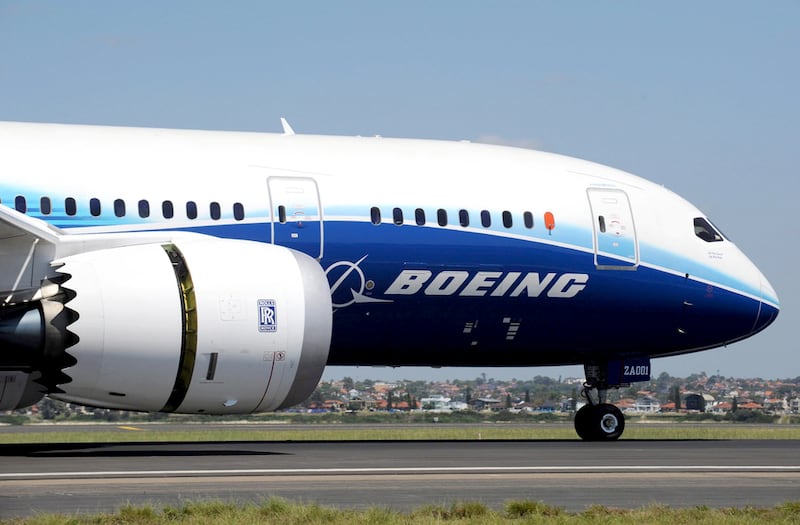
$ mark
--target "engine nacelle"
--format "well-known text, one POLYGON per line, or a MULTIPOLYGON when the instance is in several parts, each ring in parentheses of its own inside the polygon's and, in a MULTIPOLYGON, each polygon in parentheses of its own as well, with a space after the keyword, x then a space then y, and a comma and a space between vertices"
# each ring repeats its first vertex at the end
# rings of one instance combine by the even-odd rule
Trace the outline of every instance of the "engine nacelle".
POLYGON ((332 313, 329 285, 321 267, 314 259, 290 249, 248 241, 215 239, 193 239, 163 245, 151 244, 110 249, 71 256, 54 263, 61 264, 57 272, 70 277, 61 285, 75 295, 65 306, 78 314, 78 319, 67 328, 79 338, 67 351, 78 362, 63 371, 71 378, 54 397, 65 401, 110 408, 149 411, 225 414, 275 410, 300 403, 314 391, 326 364, 331 339, 332 313))

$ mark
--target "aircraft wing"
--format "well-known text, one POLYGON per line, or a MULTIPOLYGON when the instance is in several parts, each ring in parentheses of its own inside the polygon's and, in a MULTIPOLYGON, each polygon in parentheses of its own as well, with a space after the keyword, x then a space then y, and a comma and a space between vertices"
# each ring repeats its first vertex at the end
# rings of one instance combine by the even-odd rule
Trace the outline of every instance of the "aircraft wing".
POLYGON ((0 205, 0 305, 14 303, 32 299, 41 286, 43 279, 54 277, 52 262, 79 253, 125 246, 169 242, 175 238, 201 237, 201 234, 180 232, 138 232, 87 234, 76 235, 35 218, 26 215, 6 206, 0 205))
POLYGON ((23 300, 41 284, 36 277, 47 273, 47 268, 54 255, 62 233, 60 229, 50 225, 41 220, 30 217, 6 206, 0 206, 0 290, 2 294, 0 301, 7 303, 23 300))
POLYGON ((56 243, 59 235, 63 233, 61 229, 51 225, 43 221, 18 212, 6 206, 0 206, 0 241, 21 236, 27 236, 31 238, 36 238, 44 242, 56 243))

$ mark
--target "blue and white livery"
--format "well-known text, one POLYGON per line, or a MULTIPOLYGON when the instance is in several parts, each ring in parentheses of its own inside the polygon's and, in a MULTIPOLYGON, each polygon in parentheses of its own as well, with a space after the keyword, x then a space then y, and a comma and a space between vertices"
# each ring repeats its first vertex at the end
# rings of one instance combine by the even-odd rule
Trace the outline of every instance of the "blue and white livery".
POLYGON ((0 410, 31 405, 44 395, 88 405, 135 410, 222 414, 274 410, 300 402, 313 391, 326 365, 524 366, 585 364, 587 406, 576 415, 576 430, 585 440, 617 439, 625 427, 621 412, 604 400, 607 389, 649 378, 651 358, 710 349, 745 339, 770 325, 780 311, 776 293, 758 269, 696 207, 663 187, 622 171, 582 160, 535 151, 466 142, 200 131, 0 122, 0 337, 4 349, 0 357, 0 410))

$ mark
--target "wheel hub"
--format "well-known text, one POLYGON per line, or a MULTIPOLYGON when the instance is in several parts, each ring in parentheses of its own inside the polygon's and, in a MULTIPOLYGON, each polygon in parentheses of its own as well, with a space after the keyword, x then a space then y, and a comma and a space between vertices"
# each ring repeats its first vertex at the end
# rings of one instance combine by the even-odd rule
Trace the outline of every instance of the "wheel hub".
POLYGON ((616 431, 619 423, 615 415, 611 414, 604 414, 601 419, 600 424, 601 430, 607 434, 610 434, 616 431))

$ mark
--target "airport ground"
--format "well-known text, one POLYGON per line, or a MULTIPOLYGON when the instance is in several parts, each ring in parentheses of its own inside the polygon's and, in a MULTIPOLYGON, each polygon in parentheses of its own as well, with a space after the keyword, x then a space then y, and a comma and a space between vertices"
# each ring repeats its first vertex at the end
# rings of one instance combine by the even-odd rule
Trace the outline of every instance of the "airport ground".
POLYGON ((419 430, 447 435, 466 431, 463 438, 402 439, 402 425, 381 425, 382 439, 358 438, 377 429, 370 425, 324 425, 325 429, 307 425, 261 425, 228 423, 211 425, 69 425, 0 427, 0 519, 46 512, 88 513, 112 511, 125 504, 180 505, 188 501, 216 500, 260 503, 271 497, 357 509, 376 506, 405 511, 424 505, 445 505, 458 501, 475 501, 499 510, 510 500, 532 500, 578 512, 596 504, 629 509, 655 503, 678 507, 767 507, 800 499, 800 432, 797 425, 663 424, 631 424, 622 440, 612 443, 584 443, 575 438, 570 424, 419 425, 419 430), (490 438, 494 429, 528 437, 490 438), (660 432, 662 437, 637 438, 637 432, 660 432), (759 439, 734 439, 737 431, 744 437, 761 433, 759 439), (172 439, 179 434, 199 436, 195 440, 172 439), (305 442, 297 435, 315 436, 305 442), (554 433, 565 437, 540 437, 554 433), (719 431, 724 437, 708 437, 719 431), (86 440, 93 435, 103 439, 86 440))
MULTIPOLYGON (((395 423, 370 418, 340 419, 318 424, 296 423, 290 418, 270 420, 214 420, 198 421, 175 419, 164 422, 151 422, 139 421, 120 423, 67 422, 18 425, 0 425, 0 444, 27 443, 89 442, 98 443, 133 442, 262 441, 445 440, 578 440, 570 419, 517 421, 487 419, 476 423, 432 423, 434 416, 428 416, 427 422, 395 423)), ((629 418, 623 439, 654 440, 693 439, 800 439, 800 424, 736 424, 728 422, 677 422, 672 418, 651 418, 645 419, 629 418)))

